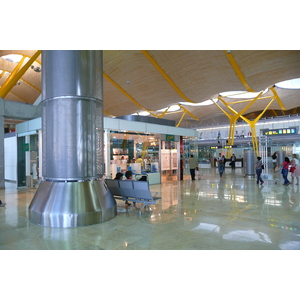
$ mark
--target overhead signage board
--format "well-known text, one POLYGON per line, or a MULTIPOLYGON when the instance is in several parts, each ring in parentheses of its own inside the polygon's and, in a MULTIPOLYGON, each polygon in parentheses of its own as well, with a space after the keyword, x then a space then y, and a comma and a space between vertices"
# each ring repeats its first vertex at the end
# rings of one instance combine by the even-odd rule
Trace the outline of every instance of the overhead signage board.
POLYGON ((269 129, 261 130, 263 135, 269 135, 267 136, 276 135, 284 135, 297 134, 297 129, 296 127, 292 127, 290 128, 274 129, 269 129))

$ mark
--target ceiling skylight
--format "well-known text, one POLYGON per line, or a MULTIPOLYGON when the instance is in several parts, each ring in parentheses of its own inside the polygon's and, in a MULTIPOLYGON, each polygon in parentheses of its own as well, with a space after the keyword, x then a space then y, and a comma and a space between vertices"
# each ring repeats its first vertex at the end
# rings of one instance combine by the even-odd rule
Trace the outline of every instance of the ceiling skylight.
POLYGON ((211 105, 217 102, 219 100, 216 98, 212 99, 210 99, 199 103, 183 102, 178 102, 183 105, 194 106, 204 106, 211 105))
MULTIPOLYGON (((260 92, 255 92, 237 91, 231 91, 227 92, 223 92, 218 94, 222 97, 223 97, 239 99, 243 98, 244 99, 249 99, 254 98, 258 96, 260 92)), ((268 90, 268 88, 262 91, 264 95, 268 90)))
MULTIPOLYGON (((180 110, 180 106, 178 105, 171 105, 168 110, 168 112, 172 112, 180 110)), ((163 112, 169 107, 164 108, 156 111, 160 112, 163 112)))
POLYGON ((19 63, 23 57, 23 55, 15 54, 11 54, 9 55, 5 55, 1 57, 9 62, 19 63))
POLYGON ((133 115, 137 115, 146 116, 150 115, 150 113, 146 111, 142 111, 137 113, 131 114, 133 115))
POLYGON ((300 89, 300 78, 295 78, 297 79, 288 80, 280 82, 274 85, 277 87, 287 89, 300 89))

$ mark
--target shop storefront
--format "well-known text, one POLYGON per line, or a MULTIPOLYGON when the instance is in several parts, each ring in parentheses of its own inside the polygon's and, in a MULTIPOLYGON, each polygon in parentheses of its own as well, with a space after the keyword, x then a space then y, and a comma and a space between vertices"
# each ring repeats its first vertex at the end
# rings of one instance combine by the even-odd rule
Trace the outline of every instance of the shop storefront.
MULTIPOLYGON (((127 170, 132 170, 135 179, 139 179, 142 175, 146 175, 150 184, 158 184, 165 180, 179 180, 180 171, 180 150, 179 145, 180 137, 197 137, 197 130, 176 127, 153 123, 155 120, 151 123, 125 120, 121 119, 104 118, 104 147, 103 151, 105 168, 105 172, 104 176, 107 178, 115 178, 116 172, 122 172, 124 175, 127 170)), ((42 147, 41 118, 40 118, 18 124, 16 128, 17 148, 17 182, 19 187, 33 187, 41 180, 42 170, 42 163, 40 157, 42 157, 42 147)))

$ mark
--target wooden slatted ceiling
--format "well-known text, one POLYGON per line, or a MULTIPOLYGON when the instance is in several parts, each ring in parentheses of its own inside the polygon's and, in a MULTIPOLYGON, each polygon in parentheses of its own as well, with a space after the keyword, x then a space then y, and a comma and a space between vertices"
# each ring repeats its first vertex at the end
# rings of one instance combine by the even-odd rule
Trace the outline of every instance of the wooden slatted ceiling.
MULTIPOLYGON (((122 89, 145 109, 156 110, 185 101, 140 50, 125 51, 105 50, 103 54, 103 71, 115 84, 104 78, 104 110, 113 115, 118 116, 130 114, 142 110, 117 88, 116 85, 122 89)), ((240 90, 246 90, 229 61, 224 51, 218 50, 209 51, 205 50, 193 51, 185 50, 156 51, 152 50, 147 52, 154 60, 173 83, 187 98, 194 102, 201 102, 211 98, 222 92, 240 90)), ((300 78, 300 51, 278 51, 272 50, 246 51, 233 50, 231 53, 250 87, 256 91, 259 91, 273 85, 278 82, 295 78, 300 78)), ((29 69, 23 76, 24 81, 21 85, 15 86, 5 99, 15 101, 23 101, 33 104, 39 95, 37 89, 41 90, 41 74, 29 69)), ((288 90, 275 88, 287 110, 300 106, 300 100, 299 90, 288 90)), ((212 118, 220 119, 220 110, 214 105, 199 107, 184 106, 201 120, 212 118)), ((32 56, 37 50, 0 50, 0 56, 7 54, 21 54, 32 56)), ((263 110, 269 100, 259 101, 249 109, 247 113, 263 110)), ((16 65, 0 58, 0 68, 11 73, 16 65)), ((182 117, 182 113, 167 115, 163 118, 177 121, 182 117)), ((275 101, 269 109, 282 109, 275 101)), ((0 86, 4 83, 7 75, 0 77, 0 86)), ((241 103, 233 107, 237 110, 244 108, 241 103)), ((185 119, 190 120, 190 116, 186 115, 185 119)), ((41 62, 41 55, 37 60, 41 62)), ((181 124, 187 124, 189 120, 181 124)), ((40 66, 37 62, 35 66, 40 66)))

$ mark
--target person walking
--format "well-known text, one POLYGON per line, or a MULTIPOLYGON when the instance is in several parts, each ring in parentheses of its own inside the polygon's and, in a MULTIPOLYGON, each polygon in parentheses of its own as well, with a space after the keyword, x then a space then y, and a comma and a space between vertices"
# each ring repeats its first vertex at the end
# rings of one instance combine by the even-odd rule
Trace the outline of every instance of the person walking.
POLYGON ((257 159, 255 166, 256 173, 257 177, 257 179, 256 183, 259 184, 260 181, 261 186, 264 182, 261 177, 262 169, 262 164, 261 157, 258 156, 257 159))
POLYGON ((285 157, 285 161, 281 164, 282 168, 282 175, 284 180, 284 184, 282 185, 289 185, 290 183, 290 181, 286 178, 288 177, 288 173, 289 169, 290 161, 288 157, 285 157))
POLYGON ((220 152, 219 155, 217 159, 218 164, 218 168, 220 177, 222 177, 224 171, 225 165, 225 159, 224 155, 222 156, 220 152))
POLYGON ((233 154, 231 157, 231 168, 232 170, 236 168, 235 167, 236 157, 234 153, 233 154))
POLYGON ((272 155, 273 170, 275 173, 275 170, 277 166, 277 152, 273 152, 275 153, 272 155))
POLYGON ((292 154, 291 166, 290 170, 292 178, 292 184, 294 183, 294 179, 295 177, 297 181, 296 185, 299 185, 300 168, 299 164, 298 155, 296 154, 292 154))
POLYGON ((191 154, 188 163, 189 161, 189 165, 191 178, 194 182, 195 179, 195 170, 198 166, 198 164, 197 159, 192 155, 194 154, 191 154))

